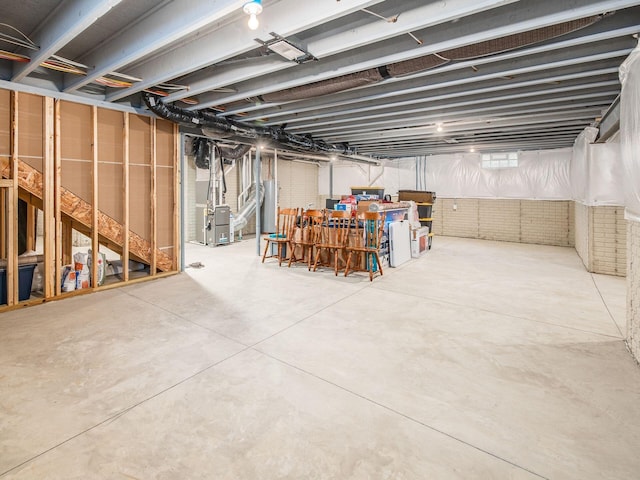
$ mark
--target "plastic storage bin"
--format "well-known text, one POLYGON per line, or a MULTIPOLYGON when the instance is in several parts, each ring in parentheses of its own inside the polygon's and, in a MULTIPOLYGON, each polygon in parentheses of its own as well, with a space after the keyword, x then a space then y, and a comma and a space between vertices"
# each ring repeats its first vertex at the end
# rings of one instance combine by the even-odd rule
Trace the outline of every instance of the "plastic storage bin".
MULTIPOLYGON (((19 301, 24 301, 29 299, 31 295, 31 291, 34 271, 37 264, 26 264, 24 265, 19 265, 19 301)), ((6 269, 0 269, 0 304, 7 304, 7 296, 6 273, 6 269)))

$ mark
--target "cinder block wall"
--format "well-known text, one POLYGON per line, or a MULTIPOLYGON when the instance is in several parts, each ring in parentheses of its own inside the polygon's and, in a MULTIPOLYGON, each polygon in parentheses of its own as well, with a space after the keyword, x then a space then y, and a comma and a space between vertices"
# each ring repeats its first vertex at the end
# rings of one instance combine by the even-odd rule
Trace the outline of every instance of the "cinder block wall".
POLYGON ((635 358, 640 362, 640 223, 633 221, 627 221, 627 244, 628 250, 627 269, 627 326, 628 324, 627 339, 628 345, 635 358))
POLYGON ((627 222, 624 218, 624 207, 610 206, 586 206, 576 202, 575 207, 576 241, 576 249, 579 255, 588 271, 595 273, 623 276, 627 275, 627 222))
POLYGON ((545 201, 509 199, 464 199, 438 198, 434 207, 434 219, 433 230, 436 235, 454 236, 492 240, 562 246, 574 246, 574 207, 572 201, 545 201))
POLYGON ((591 266, 590 255, 590 216, 589 207, 577 202, 575 204, 575 247, 578 254, 586 268, 590 271, 591 266))
POLYGON ((593 229, 593 265, 592 263, 593 272, 621 276, 625 276, 627 271, 627 222, 624 218, 624 207, 606 206, 599 206, 597 207, 592 207, 593 229))

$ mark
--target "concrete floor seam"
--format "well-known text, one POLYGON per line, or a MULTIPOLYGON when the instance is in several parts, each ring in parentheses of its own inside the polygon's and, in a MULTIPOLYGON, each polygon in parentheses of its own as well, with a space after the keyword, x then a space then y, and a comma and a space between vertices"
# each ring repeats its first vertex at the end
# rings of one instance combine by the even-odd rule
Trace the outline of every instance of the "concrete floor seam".
POLYGON ((593 273, 590 273, 590 277, 592 280, 595 288, 604 306, 607 311, 612 322, 613 322, 617 329, 620 333, 621 337, 625 337, 624 336, 614 317, 609 308, 597 284, 593 275, 593 273))
POLYGON ((304 369, 256 348, 252 347, 252 349, 261 354, 312 377, 368 402, 394 414, 402 417, 412 422, 469 447, 526 472, 545 480, 550 480, 549 478, 542 475, 498 455, 437 428, 412 417, 389 406, 372 399, 350 389, 315 374, 304 369))
POLYGON ((433 297, 417 295, 407 292, 398 292, 391 290, 387 290, 378 286, 377 288, 386 292, 397 294, 402 294, 416 298, 438 302, 458 307, 462 307, 511 318, 519 320, 532 322, 585 333, 601 336, 622 341, 625 339, 621 332, 621 336, 611 335, 605 333, 586 330, 575 327, 524 317, 502 312, 498 312, 493 310, 481 308, 470 305, 454 302, 433 297))
POLYGON ((366 289, 372 286, 368 284, 354 292, 339 299, 330 304, 327 305, 297 321, 257 342, 249 347, 252 348, 282 333, 290 329, 311 318, 329 308, 334 306, 347 299, 350 298, 366 289))
POLYGON ((211 328, 200 324, 189 319, 177 313, 167 309, 163 307, 150 302, 145 299, 135 295, 129 292, 124 292, 128 295, 155 308, 157 308, 165 312, 186 322, 220 336, 228 340, 238 344, 246 348, 250 347, 253 345, 248 345, 237 340, 211 328))
POLYGON ((219 365, 243 353, 253 347, 246 347, 241 350, 202 369, 172 385, 112 415, 100 422, 72 436, 18 464, 3 472, 0 472, 0 478, 58 448, 70 442, 99 427, 110 423, 118 419, 139 406, 144 404, 153 399, 177 387, 219 365))

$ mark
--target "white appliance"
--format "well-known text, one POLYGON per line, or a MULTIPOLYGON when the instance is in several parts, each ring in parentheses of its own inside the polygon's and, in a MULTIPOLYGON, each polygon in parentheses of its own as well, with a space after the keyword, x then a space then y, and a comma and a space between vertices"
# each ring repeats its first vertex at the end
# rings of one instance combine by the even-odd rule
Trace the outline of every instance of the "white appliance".
POLYGON ((390 261, 390 267, 397 267, 410 260, 411 258, 410 228, 409 221, 405 220, 394 222, 389 223, 390 261))

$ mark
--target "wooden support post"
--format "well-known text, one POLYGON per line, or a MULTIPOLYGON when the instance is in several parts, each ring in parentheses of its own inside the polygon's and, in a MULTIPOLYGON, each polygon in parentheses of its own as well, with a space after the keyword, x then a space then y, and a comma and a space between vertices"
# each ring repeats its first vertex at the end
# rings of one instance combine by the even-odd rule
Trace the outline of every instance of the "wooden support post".
POLYGON ((43 116, 44 131, 43 136, 43 209, 44 239, 44 295, 47 299, 53 297, 56 291, 55 266, 56 225, 55 212, 55 199, 54 130, 54 100, 50 97, 44 97, 43 102, 44 111, 43 116))
POLYGON ((36 247, 36 236, 37 232, 36 228, 37 222, 37 209, 35 206, 29 204, 27 205, 26 232, 26 247, 27 251, 35 251, 36 247))
POLYGON ((151 221, 151 231, 150 274, 155 277, 157 270, 157 181, 156 177, 157 149, 157 140, 156 121, 155 117, 150 119, 151 135, 151 191, 150 205, 151 209, 150 215, 151 221))
POLYGON ((99 242, 98 201, 99 197, 98 184, 98 111, 96 106, 92 106, 91 114, 92 124, 92 217, 91 238, 92 244, 91 267, 91 286, 95 289, 98 285, 98 260, 99 242))
POLYGON ((66 233, 62 222, 61 203, 61 104, 60 100, 55 100, 54 107, 54 191, 55 239, 55 267, 54 271, 55 283, 55 294, 56 296, 61 294, 62 265, 71 263, 72 251, 72 229, 69 221, 66 233), (66 246, 64 240, 68 241, 66 246), (66 234, 68 238, 62 236, 66 234))
MULTIPOLYGON (((72 245, 73 239, 72 234, 73 230, 72 221, 69 219, 62 219, 61 238, 61 265, 68 265, 73 263, 72 256, 72 245)), ((61 274, 60 277, 61 280, 61 274)))
MULTIPOLYGON (((173 213, 173 270, 180 271, 182 267, 181 262, 181 251, 182 247, 181 242, 181 223, 180 219, 181 213, 181 196, 182 192, 181 173, 180 136, 178 124, 173 124, 173 129, 174 149, 173 156, 174 190, 173 213)), ((234 228, 231 224, 230 228, 234 228)))
POLYGON ((11 92, 11 121, 10 144, 11 163, 10 166, 10 178, 12 182, 7 201, 8 205, 7 260, 6 280, 7 296, 7 304, 11 306, 18 303, 18 265, 17 261, 18 251, 18 137, 19 131, 18 118, 19 96, 18 92, 11 92))
POLYGON ((129 180, 130 179, 129 172, 130 151, 129 134, 129 112, 124 112, 123 137, 123 223, 122 248, 122 263, 123 275, 122 277, 124 282, 129 282, 129 241, 130 215, 129 211, 130 207, 129 180))
POLYGON ((0 178, 0 258, 5 259, 7 254, 7 216, 7 206, 6 199, 8 190, 7 187, 12 189, 12 180, 7 180, 8 184, 1 184, 5 181, 0 178))

